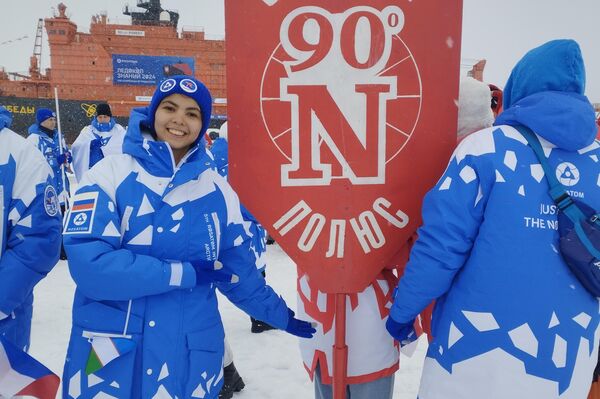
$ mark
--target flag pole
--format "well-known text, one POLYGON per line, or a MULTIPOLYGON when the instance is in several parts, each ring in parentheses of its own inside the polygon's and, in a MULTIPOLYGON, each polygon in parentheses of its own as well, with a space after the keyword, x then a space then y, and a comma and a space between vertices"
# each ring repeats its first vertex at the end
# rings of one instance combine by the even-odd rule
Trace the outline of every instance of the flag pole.
MULTIPOLYGON (((58 94, 58 88, 55 86, 54 91, 55 104, 57 119, 57 128, 59 144, 59 154, 61 155, 65 153, 65 149, 63 147, 63 138, 61 126, 59 105, 58 94)), ((70 193, 68 192, 66 182, 67 177, 66 176, 65 164, 63 162, 61 165, 61 175, 63 187, 63 191, 59 195, 65 199, 65 210, 68 210, 70 205, 69 202, 70 193)))
POLYGON ((348 358, 348 347, 345 340, 346 330, 346 294, 340 293, 335 294, 335 343, 333 349, 333 399, 345 399, 346 397, 347 364, 348 358))

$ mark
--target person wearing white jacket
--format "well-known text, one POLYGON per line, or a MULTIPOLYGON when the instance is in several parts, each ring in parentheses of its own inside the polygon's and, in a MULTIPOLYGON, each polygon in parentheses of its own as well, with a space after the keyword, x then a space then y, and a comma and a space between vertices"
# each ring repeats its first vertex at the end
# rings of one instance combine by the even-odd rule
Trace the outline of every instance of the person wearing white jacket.
POLYGON ((125 134, 125 129, 120 124, 116 123, 109 105, 105 103, 97 104, 96 111, 96 115, 88 126, 84 127, 73 144, 71 149, 73 156, 73 168, 77 181, 81 181, 85 172, 106 156, 120 154, 122 154, 123 141, 125 134))

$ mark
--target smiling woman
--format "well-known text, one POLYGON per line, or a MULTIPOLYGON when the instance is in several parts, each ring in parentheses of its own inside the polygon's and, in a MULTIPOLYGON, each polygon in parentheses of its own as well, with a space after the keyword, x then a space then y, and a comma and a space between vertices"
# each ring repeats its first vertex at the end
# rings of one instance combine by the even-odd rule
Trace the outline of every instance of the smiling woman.
POLYGON ((193 77, 180 75, 167 78, 156 89, 149 107, 133 109, 123 144, 123 154, 104 158, 90 169, 82 180, 75 196, 64 233, 70 272, 77 286, 73 307, 73 323, 63 378, 63 398, 107 396, 122 398, 175 397, 216 399, 223 382, 224 332, 217 304, 216 287, 241 309, 258 319, 298 336, 309 338, 315 331, 309 323, 296 319, 284 301, 265 282, 256 267, 257 260, 253 230, 243 218, 237 196, 225 179, 219 175, 211 156, 200 142, 211 116, 211 96, 207 88, 193 77))

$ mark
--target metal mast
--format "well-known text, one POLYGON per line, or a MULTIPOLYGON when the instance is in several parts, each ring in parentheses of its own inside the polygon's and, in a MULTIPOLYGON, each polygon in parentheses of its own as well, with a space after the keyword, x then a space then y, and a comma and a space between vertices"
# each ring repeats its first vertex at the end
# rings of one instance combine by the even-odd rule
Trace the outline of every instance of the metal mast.
POLYGON ((42 45, 43 25, 43 20, 41 17, 38 21, 34 46, 33 54, 36 59, 37 57, 37 65, 40 71, 42 69, 41 66, 42 45))

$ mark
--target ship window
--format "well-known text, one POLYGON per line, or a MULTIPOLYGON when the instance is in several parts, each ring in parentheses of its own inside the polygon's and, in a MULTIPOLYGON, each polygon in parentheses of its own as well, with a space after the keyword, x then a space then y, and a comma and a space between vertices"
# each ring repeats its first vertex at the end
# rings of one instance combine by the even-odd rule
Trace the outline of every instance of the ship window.
POLYGON ((96 65, 95 61, 92 61, 92 65, 96 65))
POLYGON ((58 31, 59 35, 65 35, 66 33, 66 31, 64 30, 60 30, 58 31))
POLYGON ((56 30, 54 29, 52 29, 47 32, 51 35, 56 34, 56 30))

